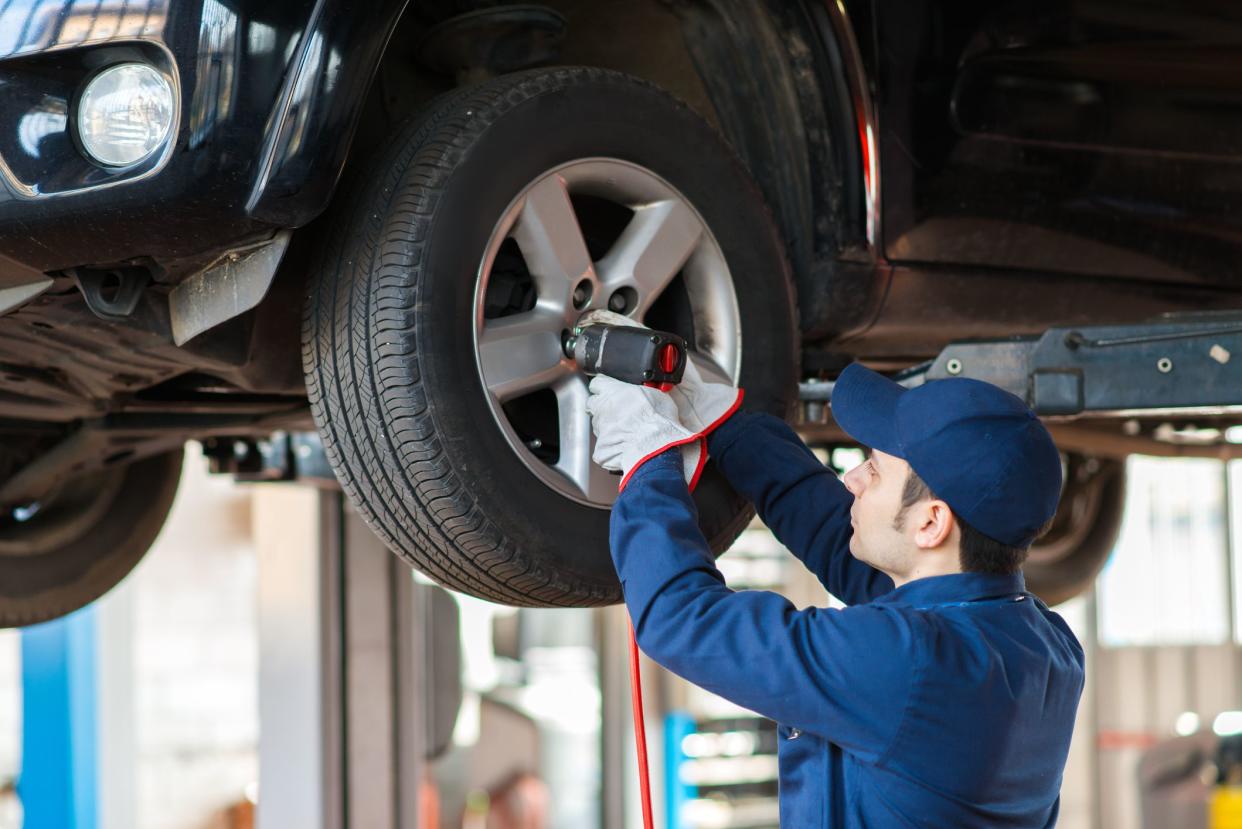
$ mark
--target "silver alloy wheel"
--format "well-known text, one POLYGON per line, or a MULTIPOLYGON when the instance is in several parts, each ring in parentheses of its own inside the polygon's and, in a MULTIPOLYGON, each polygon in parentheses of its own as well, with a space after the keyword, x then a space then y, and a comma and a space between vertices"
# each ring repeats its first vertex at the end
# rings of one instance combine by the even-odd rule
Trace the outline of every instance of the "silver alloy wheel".
POLYGON ((606 508, 615 500, 619 479, 591 461, 595 443, 586 409, 588 380, 562 352, 562 338, 583 313, 606 308, 614 295, 627 302, 622 312, 640 322, 677 276, 682 275, 693 318, 693 331, 676 331, 696 346, 692 358, 706 377, 736 382, 741 366, 741 324, 732 278, 720 247, 694 206, 663 178, 636 164, 615 159, 589 158, 563 164, 540 175, 510 203, 489 238, 475 285, 474 355, 493 415, 513 450, 538 478, 558 492, 584 505, 606 508), (536 292, 533 307, 505 316, 485 318, 486 298, 499 252, 509 238, 516 243, 536 292), (559 452, 554 463, 539 458, 519 435, 503 406, 544 388, 555 393, 559 452), (572 196, 593 196, 634 212, 605 256, 593 262, 572 196))

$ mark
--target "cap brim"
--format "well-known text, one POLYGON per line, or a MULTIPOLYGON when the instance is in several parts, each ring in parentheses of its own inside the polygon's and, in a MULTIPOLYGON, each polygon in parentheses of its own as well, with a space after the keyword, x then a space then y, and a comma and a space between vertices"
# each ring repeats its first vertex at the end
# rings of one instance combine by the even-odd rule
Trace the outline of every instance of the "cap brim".
POLYGON ((897 434, 897 405, 900 397, 909 390, 858 363, 848 365, 832 387, 830 404, 834 420, 849 436, 863 445, 904 459, 905 453, 897 434))

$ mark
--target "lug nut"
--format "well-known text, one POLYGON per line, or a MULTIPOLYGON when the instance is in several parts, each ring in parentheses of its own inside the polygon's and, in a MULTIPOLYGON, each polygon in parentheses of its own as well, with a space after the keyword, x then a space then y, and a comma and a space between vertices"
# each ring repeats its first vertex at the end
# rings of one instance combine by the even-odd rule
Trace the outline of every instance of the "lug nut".
POLYGON ((619 290, 618 292, 613 293, 608 302, 609 310, 619 313, 624 311, 626 306, 626 300, 619 290))
POLYGON ((591 284, 588 279, 583 279, 575 288, 573 292, 572 299, 575 309, 582 310, 589 304, 593 293, 591 284))

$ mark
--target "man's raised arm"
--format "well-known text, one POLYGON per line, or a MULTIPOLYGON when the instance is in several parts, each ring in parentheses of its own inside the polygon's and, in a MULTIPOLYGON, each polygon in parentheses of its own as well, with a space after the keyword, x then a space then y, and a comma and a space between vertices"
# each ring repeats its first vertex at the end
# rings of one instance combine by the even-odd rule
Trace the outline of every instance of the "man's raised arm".
POLYGON ((800 611, 776 592, 752 590, 734 592, 726 586, 697 523, 697 516, 676 452, 666 452, 642 464, 614 504, 610 524, 610 547, 640 648, 656 661, 697 685, 771 719, 829 739, 870 762, 879 762, 897 733, 925 652, 909 622, 882 604, 839 609, 811 608, 800 611))
POLYGON ((786 423, 773 415, 738 411, 708 435, 709 454, 736 490, 753 502, 762 520, 784 545, 818 577, 828 591, 850 605, 865 602, 894 588, 889 577, 853 557, 848 548, 852 534, 850 511, 854 498, 833 471, 821 463, 786 423))

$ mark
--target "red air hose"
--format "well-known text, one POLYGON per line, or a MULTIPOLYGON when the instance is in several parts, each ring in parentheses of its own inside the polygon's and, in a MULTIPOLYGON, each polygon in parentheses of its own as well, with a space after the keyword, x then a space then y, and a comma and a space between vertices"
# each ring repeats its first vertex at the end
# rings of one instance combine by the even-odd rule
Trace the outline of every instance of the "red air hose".
MULTIPOLYGON (((629 622, 629 644, 631 688, 634 730, 637 756, 644 829, 654 829, 645 724, 643 709, 639 654, 632 618, 629 622)), ((695 437, 700 443, 700 453, 698 465, 688 485, 690 491, 694 492, 706 460, 707 452, 706 439, 702 434, 695 437)), ((725 416, 732 414, 742 399, 739 392, 738 400, 725 416)), ((624 488, 625 482, 624 478, 620 487, 624 488)))
POLYGON ((645 723, 643 709, 639 654, 633 623, 629 622, 629 642, 631 689, 633 715, 644 829, 654 828, 646 739, 645 723))

